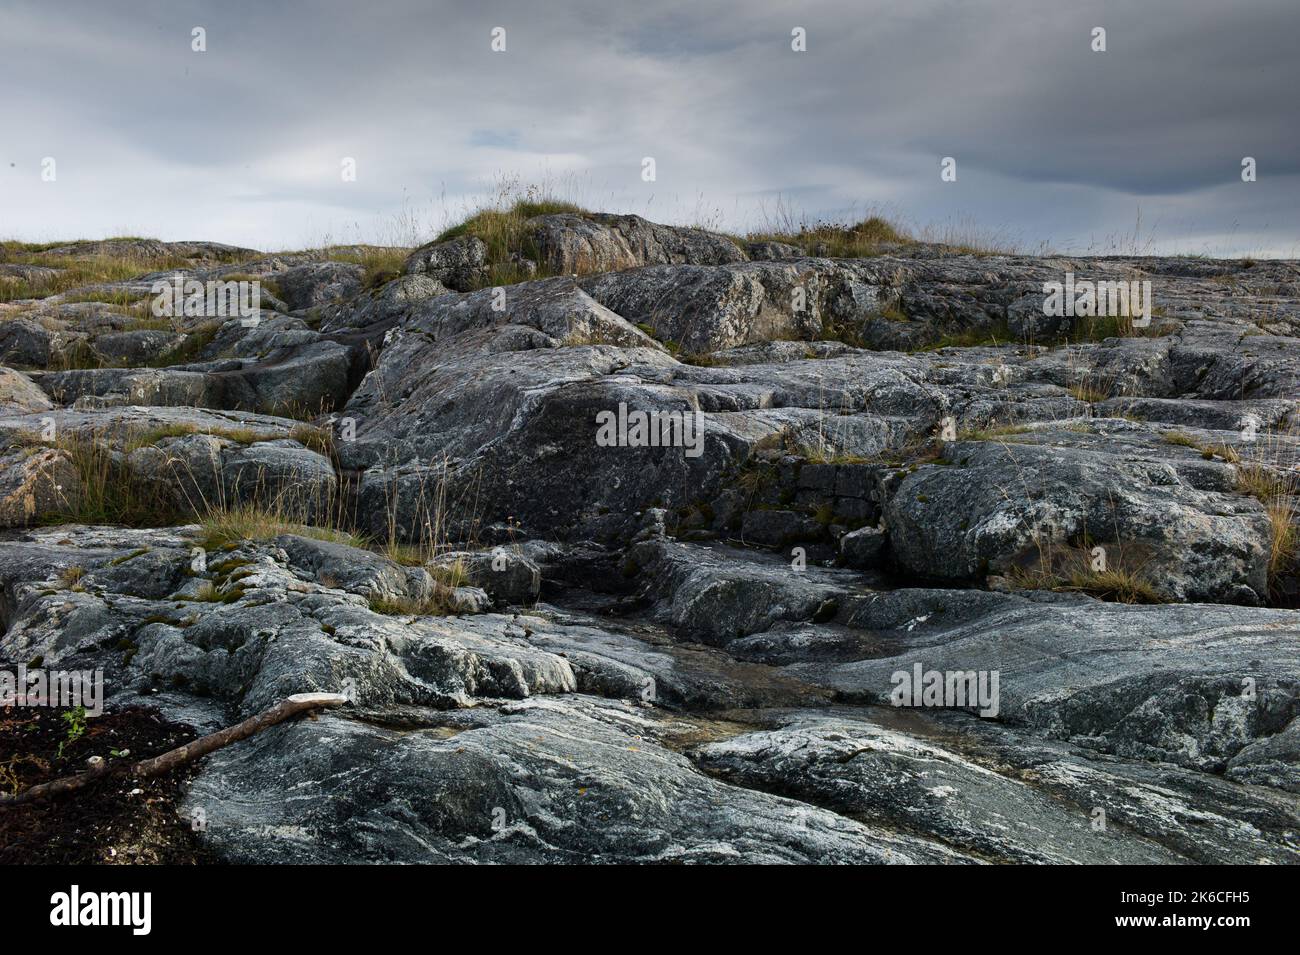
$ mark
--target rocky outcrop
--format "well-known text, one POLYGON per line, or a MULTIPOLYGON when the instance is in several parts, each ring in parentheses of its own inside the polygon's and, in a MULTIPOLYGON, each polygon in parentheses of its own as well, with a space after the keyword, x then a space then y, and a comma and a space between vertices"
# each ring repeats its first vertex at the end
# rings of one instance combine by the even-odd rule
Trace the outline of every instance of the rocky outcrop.
POLYGON ((1236 467, 1222 462, 1169 462, 1132 452, 1119 454, 1087 449, 990 442, 954 442, 944 448, 946 463, 922 467, 901 480, 884 510, 891 552, 905 570, 918 576, 948 581, 972 581, 1026 567, 1050 566, 1072 548, 1088 562, 1095 547, 1103 547, 1101 567, 1138 569, 1166 599, 1258 604, 1266 598, 1272 523, 1259 501, 1235 492, 1236 467))
POLYGON ((1027 742, 995 727, 963 721, 915 719, 900 726, 896 720, 813 713, 785 719, 780 727, 702 746, 694 755, 697 762, 729 782, 789 795, 875 825, 941 834, 944 841, 978 857, 1022 863, 1159 864, 1231 864, 1248 856, 1255 862, 1297 863, 1297 849, 1286 828, 1290 817, 1285 801, 1170 767, 1147 764, 1101 763, 1070 745, 1027 742), (1247 829, 1238 820, 1244 815, 1258 821, 1247 829), (1198 818, 1195 837, 1183 828, 1198 818))
POLYGON ((0 527, 21 526, 75 511, 87 480, 108 486, 96 489, 101 500, 128 489, 130 496, 151 501, 158 516, 197 515, 244 504, 272 507, 285 518, 309 522, 325 518, 339 502, 338 477, 329 459, 292 436, 305 437, 300 423, 285 419, 180 408, 117 407, 100 411, 52 411, 0 417, 0 445, 10 466, 5 469, 7 505, 0 511, 0 527))
POLYGON ((109 239, 82 241, 43 249, 41 254, 49 256, 92 257, 99 256, 132 260, 146 260, 173 257, 185 258, 197 261, 216 260, 248 259, 258 254, 255 250, 207 241, 164 242, 159 240, 138 238, 113 238, 109 239))
POLYGON ((8 413, 16 412, 20 413, 46 410, 52 407, 52 403, 43 391, 32 381, 30 377, 12 369, 0 366, 0 409, 8 413))
POLYGON ((43 517, 67 510, 83 493, 82 479, 67 454, 61 450, 36 447, 16 447, 0 455, 0 527, 26 526, 37 522, 43 517))
POLYGON ((1250 851, 1255 859, 1295 862, 1297 752, 1290 726, 1300 685, 1293 612, 1223 607, 1123 608, 1079 597, 1051 603, 963 591, 863 591, 843 575, 811 574, 805 585, 820 603, 840 601, 833 621, 808 604, 793 616, 775 609, 800 599, 798 589, 778 590, 776 562, 763 569, 741 554, 710 563, 679 545, 681 567, 704 566, 703 573, 655 578, 674 604, 700 610, 668 621, 681 636, 740 606, 767 606, 722 653, 676 644, 651 624, 618 625, 544 606, 528 614, 439 617, 379 614, 369 608, 427 593, 428 573, 343 544, 290 535, 194 559, 195 528, 170 532, 59 528, 0 545, 0 594, 6 658, 59 667, 101 667, 120 701, 146 697, 178 718, 221 721, 211 704, 248 714, 293 691, 343 691, 353 706, 319 720, 288 724, 206 760, 188 790, 187 806, 206 810, 212 850, 241 861, 819 861, 1220 862, 1250 851), (1001 670, 1001 708, 994 721, 941 709, 829 708, 822 684, 843 700, 888 700, 892 673, 913 664, 1001 670), (761 708, 737 723, 691 712, 736 706, 761 708), (775 671, 743 659, 770 658, 781 640, 787 648, 775 671), (765 581, 738 595, 736 585, 765 573, 765 581), (392 806, 417 804, 428 810, 398 813, 392 806), (1097 836, 1098 807, 1111 823, 1097 836))
POLYGON ((585 214, 544 215, 531 220, 527 224, 531 240, 536 246, 539 262, 552 274, 570 275, 612 271, 646 265, 714 265, 745 261, 745 253, 728 237, 702 230, 659 225, 634 215, 585 214))
POLYGON ((977 861, 926 839, 887 832, 791 800, 716 783, 655 738, 674 729, 638 708, 575 697, 508 704, 475 720, 397 730, 328 717, 316 724, 300 723, 264 734, 242 753, 221 754, 191 790, 187 807, 205 807, 214 846, 227 857, 268 862, 587 863, 949 863, 977 861), (271 759, 284 770, 269 784, 262 771, 271 759), (354 821, 346 829, 335 822, 341 817, 354 821))
POLYGON ((275 287, 284 303, 290 310, 304 310, 341 300, 352 298, 361 291, 364 267, 354 264, 328 261, 303 264, 273 274, 275 287))
POLYGON ((268 255, 207 244, 119 240, 54 249, 49 264, 6 263, 1 282, 56 283, 59 256, 143 253, 183 268, 1 305, 0 417, 0 664, 104 670, 110 707, 141 703, 206 732, 297 692, 344 692, 348 706, 276 728, 205 758, 184 785, 185 809, 206 812, 205 847, 235 862, 674 862, 1163 863, 1300 862, 1300 578, 1294 553, 1300 457, 1300 267, 1291 262, 968 255, 933 245, 894 243, 861 260, 616 216, 573 212, 519 220, 504 261, 470 229, 411 251, 399 277, 375 264, 394 250, 340 248, 268 255), (264 281, 258 314, 157 320, 146 308, 155 278, 264 281), (1043 285, 1070 272, 1080 281, 1151 281, 1152 323, 1048 315, 1043 285), (135 528, 88 524, 118 514, 135 528))
POLYGON ((432 243, 415 250, 404 263, 403 272, 408 275, 422 276, 455 291, 468 292, 480 286, 488 275, 488 250, 486 244, 476 236, 463 236, 444 241, 432 243))

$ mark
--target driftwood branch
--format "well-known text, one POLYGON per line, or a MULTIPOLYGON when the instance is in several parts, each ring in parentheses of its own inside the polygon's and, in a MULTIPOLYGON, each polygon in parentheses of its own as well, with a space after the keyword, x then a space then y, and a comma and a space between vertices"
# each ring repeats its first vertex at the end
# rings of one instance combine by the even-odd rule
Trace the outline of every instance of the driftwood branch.
POLYGON ((0 806, 28 803, 79 790, 112 772, 125 771, 129 776, 146 777, 161 775, 223 747, 247 738, 268 728, 302 713, 321 708, 335 707, 348 702, 345 695, 319 693, 315 694, 296 694, 241 722, 180 746, 153 758, 115 766, 98 756, 89 758, 87 771, 77 775, 59 778, 27 789, 17 794, 0 793, 0 806))

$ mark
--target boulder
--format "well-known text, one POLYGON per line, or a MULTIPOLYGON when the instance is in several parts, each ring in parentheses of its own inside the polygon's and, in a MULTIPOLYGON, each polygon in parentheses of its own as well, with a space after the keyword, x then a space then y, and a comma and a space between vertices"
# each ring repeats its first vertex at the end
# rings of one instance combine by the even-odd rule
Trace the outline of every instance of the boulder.
POLYGON ((540 592, 542 577, 539 567, 526 556, 509 547, 498 547, 488 551, 447 551, 437 556, 434 565, 444 568, 457 568, 464 573, 469 583, 487 593, 492 600, 498 604, 522 606, 535 604, 540 592))
POLYGON ((30 525, 49 513, 71 509, 83 491, 82 479, 68 454, 63 450, 34 446, 12 449, 0 455, 0 528, 30 525))
POLYGON ((93 349, 107 365, 125 366, 148 364, 172 351, 185 342, 186 336, 182 333, 160 330, 136 330, 112 333, 99 336, 94 340, 93 349))
POLYGON ((877 569, 886 555, 887 539, 885 532, 877 527, 864 527, 847 533, 840 537, 838 545, 841 562, 846 566, 867 569, 877 569))
POLYGON ((361 291, 364 268, 360 265, 350 263, 325 261, 298 265, 281 272, 274 273, 273 278, 281 299, 290 310, 300 310, 313 308, 353 297, 361 291))
POLYGON ((1055 571, 1056 556, 1071 549, 1091 556, 1093 547, 1103 546, 1108 569, 1138 574, 1167 599, 1259 603, 1266 597, 1271 528, 1268 515, 1257 500, 1222 488, 1231 486, 1230 465, 1184 467, 1138 455, 1011 443, 957 441, 944 448, 949 464, 923 467, 904 478, 884 509, 892 556, 909 572, 938 581, 976 581, 1017 568, 1055 571))
POLYGON ((488 249, 486 244, 476 236, 462 236, 443 241, 437 241, 417 248, 405 261, 402 271, 408 275, 420 275, 454 291, 468 292, 482 285, 488 274, 488 249))
POLYGON ((703 230, 659 225, 634 215, 582 214, 563 213, 536 217, 527 222, 530 237, 538 252, 540 263, 552 274, 576 275, 661 264, 690 265, 713 265, 745 261, 745 254, 730 238, 703 230))
POLYGON ((13 369, 0 366, 0 409, 6 412, 30 413, 50 409, 53 405, 43 390, 28 376, 13 369))
POLYGON ((930 833, 955 849, 997 862, 1027 864, 1230 864, 1246 855, 1258 862, 1294 864, 1299 856, 1287 833, 1292 815, 1270 798, 1175 768, 1096 761, 1072 746, 1030 744, 996 728, 954 719, 927 721, 928 734, 908 733, 869 713, 852 719, 812 712, 785 719, 780 726, 704 745, 692 754, 697 763, 725 781, 761 790, 779 789, 805 801, 887 829, 930 833), (1224 811, 1225 804, 1256 819, 1259 827, 1248 835, 1224 811), (1112 824, 1099 828, 1090 824, 1102 806, 1112 824), (1170 823, 1170 817, 1200 821, 1194 828, 1170 823))

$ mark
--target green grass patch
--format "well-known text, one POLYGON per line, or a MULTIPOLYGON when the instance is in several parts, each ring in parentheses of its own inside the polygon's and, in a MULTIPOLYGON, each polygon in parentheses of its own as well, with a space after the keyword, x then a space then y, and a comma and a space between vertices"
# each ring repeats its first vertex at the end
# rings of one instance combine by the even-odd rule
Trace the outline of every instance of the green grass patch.
POLYGON ((852 224, 822 221, 798 224, 797 228, 791 228, 790 224, 775 230, 751 233, 745 238, 750 242, 778 242, 797 247, 806 254, 834 258, 863 258, 880 254, 883 246, 906 245, 914 240, 899 227, 879 215, 874 215, 852 224))
POLYGON ((1026 433, 1032 433, 1035 429, 1027 425, 1019 424, 1011 424, 1011 425, 995 426, 985 429, 974 429, 962 431, 958 435, 958 440, 979 441, 995 441, 1026 433))
POLYGON ((581 215, 589 214, 587 210, 571 202, 542 197, 534 197, 477 211, 462 222, 444 231, 436 240, 440 242, 466 236, 478 237, 487 247, 489 268, 487 277, 480 283, 480 288, 512 284, 523 280, 547 277, 549 273, 526 223, 535 216, 566 213, 581 215), (512 259, 516 256, 532 260, 538 267, 536 273, 529 273, 512 259))

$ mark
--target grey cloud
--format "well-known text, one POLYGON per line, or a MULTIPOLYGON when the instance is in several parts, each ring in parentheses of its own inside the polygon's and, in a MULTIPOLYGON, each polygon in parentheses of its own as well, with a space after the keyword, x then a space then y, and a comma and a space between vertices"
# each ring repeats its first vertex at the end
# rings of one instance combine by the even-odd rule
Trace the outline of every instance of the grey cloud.
POLYGON ((0 229, 4 235, 53 238, 133 229, 167 237, 206 237, 270 248, 298 241, 308 219, 323 229, 372 229, 414 205, 430 220, 472 203, 496 174, 573 176, 590 201, 681 222, 718 213, 732 229, 758 224, 764 204, 781 194, 813 216, 884 206, 919 224, 972 219, 984 228, 1063 248, 1087 248, 1132 228, 1138 208, 1157 229, 1153 250, 1294 255, 1300 234, 1300 130, 1293 101, 1300 68, 1290 48, 1300 23, 1294 0, 1256 0, 1245 9, 1212 0, 1146 0, 1142 3, 918 0, 897 3, 666 2, 629 5, 579 0, 539 3, 341 2, 36 2, 6 3, 0 41, 0 229), (39 183, 39 161, 46 155, 60 160, 58 183, 39 183), (1240 159, 1249 154, 1259 161, 1259 182, 1240 183, 1240 159), (341 183, 337 168, 344 155, 358 160, 358 182, 341 183), (939 182, 941 157, 958 158, 958 183, 939 182), (657 160, 658 182, 640 182, 640 160, 650 154, 657 160), (1106 54, 1088 49, 1092 26, 1108 29, 1106 54), (507 53, 489 51, 489 30, 507 28, 507 53), (208 53, 190 52, 193 26, 207 28, 208 53), (790 51, 790 29, 807 29, 808 52, 790 51))

